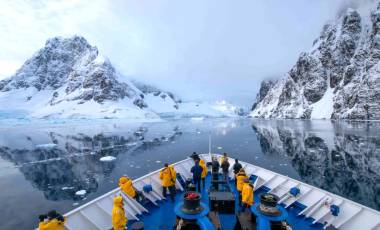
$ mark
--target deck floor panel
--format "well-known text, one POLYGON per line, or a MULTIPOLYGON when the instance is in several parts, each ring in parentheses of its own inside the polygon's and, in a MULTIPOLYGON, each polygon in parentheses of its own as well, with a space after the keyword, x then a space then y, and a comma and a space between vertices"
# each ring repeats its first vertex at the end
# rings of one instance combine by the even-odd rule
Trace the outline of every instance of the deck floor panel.
MULTIPOLYGON (((150 230, 172 230, 175 223, 176 217, 174 212, 174 208, 176 203, 181 201, 182 199, 183 192, 178 191, 175 197, 175 202, 173 202, 169 199, 163 200, 158 202, 158 207, 152 204, 145 208, 149 209, 149 213, 144 213, 143 215, 139 215, 141 221, 143 221, 145 225, 145 229, 150 230)), ((288 222, 292 226, 294 230, 299 230, 303 229, 310 230, 320 230, 324 227, 320 224, 312 224, 314 219, 310 218, 304 218, 304 216, 296 216, 304 209, 294 206, 292 206, 287 209, 289 213, 288 222)), ((219 213, 219 217, 222 228, 226 230, 233 229, 236 223, 236 215, 220 214, 219 213)), ((235 207, 236 212, 240 211, 240 208, 238 204, 238 194, 235 186, 233 181, 230 181, 229 185, 236 198, 235 207)), ((260 194, 267 192, 270 189, 264 186, 255 191, 254 200, 258 202, 260 194)), ((208 198, 208 194, 206 190, 202 190, 202 197, 201 201, 207 205, 209 204, 208 198)), ((210 187, 211 181, 211 177, 209 174, 206 179, 206 189, 210 187)), ((136 221, 131 220, 133 221, 129 221, 128 226, 129 226, 136 221)))

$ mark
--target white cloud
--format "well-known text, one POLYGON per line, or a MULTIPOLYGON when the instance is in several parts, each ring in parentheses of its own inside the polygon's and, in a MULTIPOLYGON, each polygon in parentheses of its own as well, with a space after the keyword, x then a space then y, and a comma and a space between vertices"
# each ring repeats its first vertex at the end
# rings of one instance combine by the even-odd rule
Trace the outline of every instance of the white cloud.
POLYGON ((18 62, 20 61, 10 60, 1 60, 0 58, 0 71, 1 69, 0 76, 0 80, 1 80, 10 76, 20 67, 22 63, 18 62))
POLYGON ((51 0, 47 1, 17 0, 1 0, 0 5, 0 29, 5 36, 0 36, 0 61, 8 68, 0 68, 0 76, 7 76, 42 46, 48 38, 56 36, 70 36, 76 34, 82 35, 93 45, 98 46, 101 52, 110 58, 111 62, 123 73, 174 91, 184 97, 210 100, 221 99, 225 97, 249 105, 253 99, 261 79, 270 76, 277 76, 287 71, 294 64, 299 52, 309 48, 315 37, 319 35, 320 28, 328 19, 333 18, 336 11, 343 0, 321 0, 317 1, 303 0, 286 1, 280 0, 238 1, 210 1, 196 0, 192 1, 100 0, 85 1, 75 0, 51 0))

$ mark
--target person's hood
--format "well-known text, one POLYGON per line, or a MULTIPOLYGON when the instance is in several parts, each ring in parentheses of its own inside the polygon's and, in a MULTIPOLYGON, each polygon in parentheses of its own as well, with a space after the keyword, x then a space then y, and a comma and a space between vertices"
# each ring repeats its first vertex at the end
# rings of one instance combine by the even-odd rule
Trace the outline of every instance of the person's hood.
POLYGON ((114 197, 113 201, 114 199, 114 205, 117 205, 122 206, 123 202, 123 200, 122 196, 118 196, 114 197))
POLYGON ((128 180, 128 178, 127 178, 123 176, 123 178, 122 176, 119 180, 119 184, 125 184, 128 180))

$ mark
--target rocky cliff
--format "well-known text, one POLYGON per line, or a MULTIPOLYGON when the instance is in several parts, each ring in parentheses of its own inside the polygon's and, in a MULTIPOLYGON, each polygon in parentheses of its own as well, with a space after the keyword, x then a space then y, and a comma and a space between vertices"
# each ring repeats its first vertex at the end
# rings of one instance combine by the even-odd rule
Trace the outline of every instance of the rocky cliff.
POLYGON ((380 119, 380 11, 380 3, 373 5, 371 9, 365 8, 349 9, 335 21, 325 25, 319 38, 314 41, 312 49, 301 54, 293 68, 279 80, 272 82, 263 82, 250 114, 252 117, 267 118, 293 118, 316 119, 380 119))

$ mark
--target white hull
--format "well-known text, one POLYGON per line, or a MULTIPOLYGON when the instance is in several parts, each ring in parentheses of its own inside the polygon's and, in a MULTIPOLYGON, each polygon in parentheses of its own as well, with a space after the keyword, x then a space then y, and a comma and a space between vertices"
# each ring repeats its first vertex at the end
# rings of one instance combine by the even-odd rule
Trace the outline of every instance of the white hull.
MULTIPOLYGON (((282 203, 287 207, 297 201, 307 207, 300 214, 312 218, 317 222, 324 224, 325 226, 332 225, 339 229, 346 230, 380 230, 380 212, 339 196, 280 174, 271 171, 245 162, 241 162, 247 174, 253 174, 259 177, 254 184, 256 190, 263 186, 269 188, 271 193, 273 193, 280 197, 280 203, 282 203), (341 212, 336 217, 331 214, 329 205, 332 204, 339 206, 341 212), (300 190, 300 194, 295 197, 289 194, 289 189, 297 186, 300 190)), ((121 189, 117 188, 65 214, 67 222, 64 227, 69 230, 87 230, 111 229, 111 212, 113 204, 113 197, 119 194, 121 189)), ((143 186, 146 184, 151 184, 153 188, 153 192, 144 195, 153 203, 163 199, 162 195, 162 188, 159 179, 159 175, 160 169, 134 180, 133 183, 136 189, 143 192, 143 186)), ((126 215, 129 220, 134 220, 138 219, 138 215, 149 211, 135 201, 124 195, 126 215)), ((193 165, 193 160, 189 158, 174 164, 174 168, 186 179, 191 177, 190 169, 193 165)), ((211 161, 211 156, 208 154, 202 154, 199 156, 207 162, 211 161)), ((176 187, 180 190, 184 190, 177 180, 176 187)), ((233 165, 234 159, 229 157, 230 165, 233 165)), ((231 171, 229 176, 233 177, 233 172, 231 171)), ((220 155, 214 155, 220 158, 220 155)))

